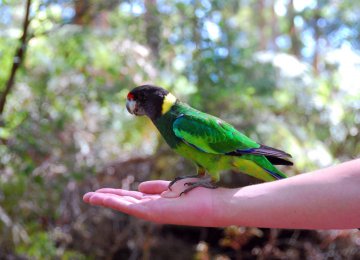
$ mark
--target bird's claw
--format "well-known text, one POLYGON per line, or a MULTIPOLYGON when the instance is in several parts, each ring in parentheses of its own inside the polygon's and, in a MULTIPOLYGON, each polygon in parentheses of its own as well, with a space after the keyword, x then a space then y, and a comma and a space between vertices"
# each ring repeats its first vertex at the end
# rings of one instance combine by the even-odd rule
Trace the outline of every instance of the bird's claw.
POLYGON ((190 182, 184 183, 184 186, 189 186, 189 187, 185 189, 185 190, 181 192, 179 196, 180 196, 187 193, 193 189, 197 187, 202 187, 210 189, 214 189, 219 188, 210 181, 208 180, 200 180, 196 182, 190 182))
POLYGON ((171 187, 178 181, 183 179, 190 178, 199 178, 199 176, 197 175, 193 175, 189 176, 179 176, 177 177, 169 183, 168 188, 171 192, 172 191, 171 187))

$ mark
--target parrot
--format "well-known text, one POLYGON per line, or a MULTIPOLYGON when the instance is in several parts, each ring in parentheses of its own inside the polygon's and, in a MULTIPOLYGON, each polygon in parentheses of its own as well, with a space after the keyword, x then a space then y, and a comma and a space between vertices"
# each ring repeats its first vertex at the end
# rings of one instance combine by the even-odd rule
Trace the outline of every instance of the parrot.
POLYGON ((184 194, 197 187, 203 187, 211 189, 217 188, 216 184, 220 179, 220 173, 226 170, 234 170, 237 172, 243 173, 264 181, 270 181, 282 179, 287 177, 284 173, 277 169, 274 165, 294 165, 291 160, 292 156, 284 151, 260 144, 243 134, 230 124, 216 117, 198 110, 181 101, 168 91, 163 88, 156 86, 147 84, 136 87, 127 94, 126 103, 126 107, 129 113, 138 116, 147 116, 152 122, 170 147, 181 156, 194 162, 197 167, 197 174, 190 176, 179 176, 169 183, 169 188, 171 191, 171 186, 180 179, 190 178, 197 178, 197 181, 185 183, 186 188, 180 195, 184 194))

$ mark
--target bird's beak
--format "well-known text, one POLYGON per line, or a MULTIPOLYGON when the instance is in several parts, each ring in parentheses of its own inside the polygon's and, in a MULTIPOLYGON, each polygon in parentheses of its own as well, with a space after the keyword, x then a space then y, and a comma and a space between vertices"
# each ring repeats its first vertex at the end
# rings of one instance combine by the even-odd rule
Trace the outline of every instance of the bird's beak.
POLYGON ((131 114, 135 114, 136 105, 136 101, 132 100, 130 100, 128 99, 126 103, 126 107, 129 113, 131 114))

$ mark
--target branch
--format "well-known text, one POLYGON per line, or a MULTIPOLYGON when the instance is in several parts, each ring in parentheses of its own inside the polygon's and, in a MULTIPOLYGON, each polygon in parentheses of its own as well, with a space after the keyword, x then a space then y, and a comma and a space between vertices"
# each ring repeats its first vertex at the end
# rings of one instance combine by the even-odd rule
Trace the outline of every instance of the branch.
POLYGON ((64 22, 54 26, 53 28, 40 32, 34 33, 36 32, 32 32, 32 33, 28 35, 27 39, 30 40, 30 39, 42 36, 47 36, 52 33, 60 29, 66 25, 72 24, 74 22, 71 20, 64 22))
POLYGON ((20 44, 20 45, 17 50, 13 59, 13 63, 9 78, 6 84, 5 90, 4 91, 1 95, 0 100, 0 120, 3 114, 6 102, 6 99, 10 92, 14 84, 15 77, 17 72, 23 61, 28 41, 27 40, 28 29, 29 23, 29 16, 30 10, 31 0, 27 0, 26 5, 26 11, 23 23, 23 33, 20 39, 19 38, 20 44))

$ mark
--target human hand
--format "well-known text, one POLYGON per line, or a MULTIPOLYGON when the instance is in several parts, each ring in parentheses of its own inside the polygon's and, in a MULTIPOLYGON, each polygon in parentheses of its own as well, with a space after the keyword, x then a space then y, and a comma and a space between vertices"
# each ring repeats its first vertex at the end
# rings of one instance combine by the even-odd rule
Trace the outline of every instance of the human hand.
POLYGON ((220 226, 222 210, 217 211, 218 205, 222 198, 221 194, 226 193, 226 189, 221 188, 215 189, 208 189, 200 187, 180 196, 179 195, 184 189, 184 183, 192 180, 185 179, 177 182, 172 186, 172 191, 168 190, 168 186, 169 182, 160 180, 154 181, 147 181, 142 183, 138 186, 139 191, 131 191, 120 189, 105 188, 92 192, 86 193, 83 198, 85 202, 90 204, 109 208, 123 212, 130 215, 150 221, 163 224, 191 225, 196 226, 220 226))
POLYGON ((228 189, 224 188, 210 189, 198 187, 183 195, 178 196, 184 189, 184 184, 192 179, 184 179, 177 182, 172 186, 172 191, 168 190, 169 182, 160 180, 144 182, 139 185, 139 191, 130 191, 119 189, 111 189, 107 188, 85 194, 84 201, 91 204, 110 208, 147 220, 159 223, 198 226, 209 226, 216 227, 233 225, 274 228, 319 229, 348 229, 360 227, 360 208, 359 204, 360 192, 359 186, 360 180, 360 158, 359 159, 289 178, 277 181, 258 184, 235 189, 228 189))

